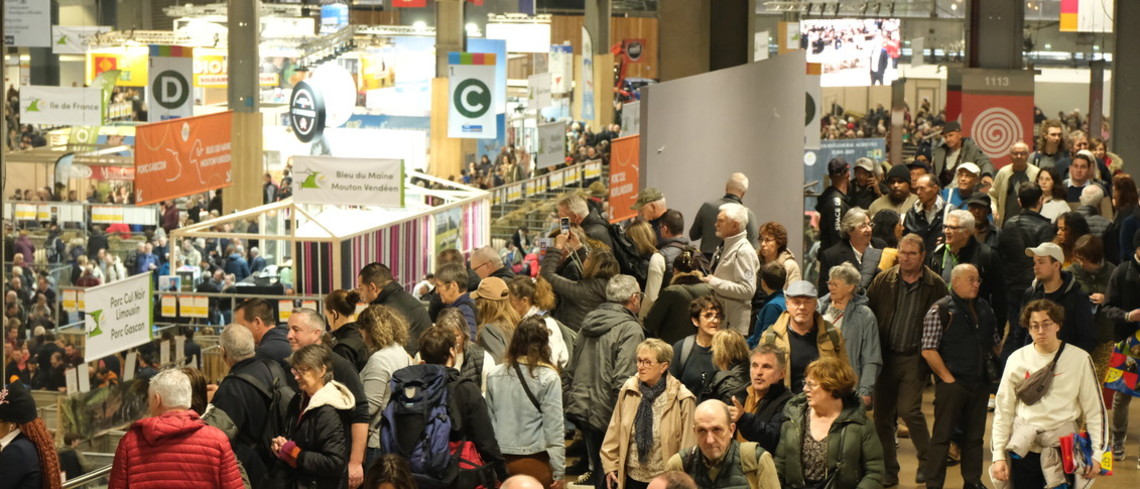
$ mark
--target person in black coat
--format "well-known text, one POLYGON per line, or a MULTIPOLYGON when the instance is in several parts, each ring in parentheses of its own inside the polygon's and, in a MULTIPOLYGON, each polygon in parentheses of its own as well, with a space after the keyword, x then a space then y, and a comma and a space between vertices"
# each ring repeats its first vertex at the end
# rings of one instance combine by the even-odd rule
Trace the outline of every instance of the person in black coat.
POLYGON ((843 217, 852 206, 852 200, 849 194, 850 180, 850 166, 844 158, 835 158, 828 162, 828 173, 832 184, 818 197, 816 209, 820 216, 820 249, 825 250, 842 241, 843 237, 840 227, 840 223, 843 217))
MULTIPOLYGON (((1007 294, 1006 300, 1007 318, 1020 317, 1021 306, 1025 303, 1025 292, 1034 279, 1033 259, 1025 254, 1026 248, 1034 247, 1042 243, 1052 241, 1054 234, 1052 223, 1039 213, 1044 203, 1044 195, 1042 190, 1035 182, 1025 182, 1018 187, 1018 199, 1022 209, 1020 213, 1006 220, 999 235, 998 257, 1003 266, 1003 276, 1007 294)), ((1025 344, 1023 338, 1013 342, 1006 340, 1003 345, 1002 356, 1003 362, 1014 351, 1025 344)), ((1024 328, 1010 328, 1010 336, 1024 333, 1024 328)))
POLYGON ((35 402, 30 392, 22 383, 17 382, 0 389, 0 397, 4 402, 0 403, 0 438, 5 438, 18 428, 19 432, 9 441, 0 454, 0 487, 16 489, 59 489, 61 484, 59 461, 54 444, 54 437, 48 432, 42 419, 38 418, 35 402))
POLYGON ((253 378, 264 386, 272 386, 275 378, 284 379, 286 374, 282 371, 277 363, 265 362, 255 357, 255 342, 249 329, 238 324, 231 324, 225 328, 219 338, 219 345, 222 350, 224 362, 229 366, 229 375, 220 381, 211 402, 214 408, 202 417, 203 421, 222 430, 230 440, 235 455, 246 471, 251 481, 261 482, 273 462, 272 454, 264 443, 260 441, 269 410, 268 399, 250 382, 237 376, 243 374, 253 378))
POLYGON ((419 347, 419 338, 432 324, 425 305, 405 290, 402 285, 395 280, 389 267, 378 262, 374 262, 362 268, 358 276, 358 292, 362 300, 371 304, 389 306, 402 314, 409 324, 409 339, 405 347, 410 355, 415 355, 419 347))
POLYGON ((819 290, 826 290, 830 269, 843 263, 850 263, 860 271, 860 287, 865 290, 879 271, 878 267, 881 260, 882 250, 874 247, 871 242, 872 227, 870 223, 870 219, 865 210, 856 207, 848 211, 844 216, 841 223, 841 231, 845 234, 846 239, 822 251, 819 258, 820 272, 818 284, 819 290), (856 250, 860 250, 861 257, 856 255, 856 250))
POLYGON ((1001 325, 1005 324, 1007 313, 1005 282, 1003 278, 1001 261, 993 249, 977 240, 974 234, 976 228, 973 214, 963 210, 950 211, 945 220, 945 243, 938 246, 929 256, 927 265, 949 283, 952 270, 957 264, 969 263, 975 266, 982 280, 979 297, 987 300, 993 309, 997 324, 1001 325))
POLYGON ((762 345, 753 351, 750 358, 751 385, 747 388, 748 396, 743 405, 739 399, 733 398, 730 411, 738 429, 737 439, 756 442, 773 454, 779 443, 781 428, 786 418, 784 411, 785 405, 793 396, 784 384, 784 374, 787 360, 787 352, 775 345, 762 345))

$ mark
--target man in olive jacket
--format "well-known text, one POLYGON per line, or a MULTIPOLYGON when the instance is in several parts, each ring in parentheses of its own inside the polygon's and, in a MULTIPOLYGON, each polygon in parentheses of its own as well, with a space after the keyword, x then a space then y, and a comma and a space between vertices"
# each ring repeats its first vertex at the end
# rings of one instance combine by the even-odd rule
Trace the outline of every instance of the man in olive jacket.
POLYGON ((843 337, 817 310, 817 295, 815 287, 809 282, 801 280, 793 283, 785 292, 787 299, 787 309, 762 336, 759 345, 775 345, 789 353, 785 371, 785 384, 794 393, 802 392, 806 365, 819 358, 828 357, 836 357, 849 364, 843 337))

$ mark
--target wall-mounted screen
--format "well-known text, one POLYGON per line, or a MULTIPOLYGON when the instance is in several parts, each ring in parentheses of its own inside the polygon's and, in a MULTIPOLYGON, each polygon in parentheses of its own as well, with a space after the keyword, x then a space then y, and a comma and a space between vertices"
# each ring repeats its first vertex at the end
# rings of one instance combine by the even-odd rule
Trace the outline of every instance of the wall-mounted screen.
POLYGON ((898 76, 898 62, 901 51, 900 19, 810 19, 801 21, 801 47, 807 51, 807 62, 820 63, 822 72, 821 85, 827 87, 882 85, 890 85, 898 76))

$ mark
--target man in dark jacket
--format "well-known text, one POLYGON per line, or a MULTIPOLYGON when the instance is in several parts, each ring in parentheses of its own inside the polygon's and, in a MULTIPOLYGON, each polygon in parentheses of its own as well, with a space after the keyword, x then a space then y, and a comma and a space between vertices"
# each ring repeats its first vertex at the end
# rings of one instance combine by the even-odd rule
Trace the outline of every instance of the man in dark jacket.
POLYGON ((601 242, 612 249, 613 243, 609 234, 609 223, 595 212, 591 211, 583 198, 575 194, 562 198, 557 204, 557 213, 560 218, 568 218, 571 225, 581 226, 589 238, 601 242))
POLYGON ((953 268, 962 263, 970 263, 976 267, 982 279, 980 296, 991 304, 998 325, 1004 325, 1006 320, 1006 300, 1005 283, 1002 277, 1001 265, 996 253, 988 246, 979 242, 974 236, 975 225, 974 217, 970 212, 962 210, 953 210, 946 216, 944 225, 945 243, 938 246, 930 256, 928 266, 945 280, 949 281, 953 268))
POLYGON ((946 204, 939 194, 939 187, 935 178, 931 175, 923 175, 918 178, 914 187, 918 200, 910 210, 908 210, 904 218, 904 225, 906 232, 916 234, 924 238, 925 250, 933 250, 937 247, 939 239, 942 235, 942 222, 946 204))
POLYGON ((973 215, 975 224, 974 231, 974 236, 977 241, 985 244, 996 252, 999 242, 999 232, 992 221, 992 215, 991 200, 990 196, 979 192, 971 196, 965 203, 967 210, 973 215))
POLYGON ((988 156, 972 139, 963 136, 961 124, 956 121, 949 121, 942 127, 941 140, 935 142, 932 152, 932 161, 934 173, 941 187, 946 187, 953 181, 956 174, 958 165, 968 162, 976 164, 981 170, 983 186, 992 182, 995 170, 988 156))
POLYGON ((751 385, 747 388, 748 396, 744 404, 734 397, 730 410, 733 420, 739 431, 739 439, 756 442, 770 453, 775 453, 779 443, 781 427, 786 419, 784 412, 785 405, 793 396, 784 383, 784 373, 786 369, 787 352, 775 345, 763 345, 752 351, 750 363, 751 385))
MULTIPOLYGON (((1070 272, 1062 269, 1064 257, 1063 252, 1059 245, 1048 241, 1032 248, 1026 248, 1025 253, 1033 259, 1033 272, 1036 278, 1025 293, 1024 303, 1039 299, 1048 299, 1062 306, 1065 311, 1064 323, 1059 334, 1061 340, 1079 347, 1087 352, 1094 350, 1098 342, 1091 303, 1087 292, 1083 291, 1070 272)), ((1032 342, 1025 328, 1011 328, 1011 334, 1007 341, 1015 350, 1032 342)))
POLYGON ((287 337, 287 328, 278 327, 276 312, 269 302, 263 299, 251 299, 240 304, 235 312, 235 321, 249 329, 255 340, 257 357, 262 360, 275 362, 281 366, 283 371, 288 371, 289 367, 287 360, 292 352, 287 337))
POLYGON ((98 252, 101 250, 105 250, 109 249, 109 243, 106 235, 103 231, 103 225, 93 224, 91 227, 91 231, 88 237, 87 248, 88 257, 93 259, 98 257, 98 252))
MULTIPOLYGON (((1022 209, 1020 213, 1007 219, 999 236, 998 256, 1003 266, 1003 274, 1007 293, 1007 318, 1019 318, 1021 307, 1025 300, 1025 292, 1034 278, 1033 269, 1033 259, 1025 254, 1025 249, 1053 240, 1053 224, 1039 213, 1043 205, 1043 192, 1035 182, 1027 182, 1018 186, 1018 199, 1022 209)), ((1012 342, 1006 341, 1002 351, 1002 364, 1013 351, 1025 344, 1023 335, 1020 341, 1012 342)), ((1024 328, 1011 328, 1011 334, 1020 334, 1019 330, 1024 332, 1024 328)))
POLYGON ((224 268, 226 274, 233 274, 236 281, 241 281, 248 277, 251 273, 250 267, 247 261, 244 257, 240 248, 235 248, 233 252, 227 256, 224 268))
MULTIPOLYGON (((497 277, 507 282, 515 278, 515 274, 504 264, 502 258, 492 246, 487 246, 477 249, 472 253, 470 261, 470 269, 478 276, 480 280, 489 277, 497 277)), ((468 290, 474 290, 468 285, 468 290)), ((477 289, 478 285, 476 282, 475 286, 477 289)))
POLYGON ((978 296, 981 280, 975 266, 963 263, 952 270, 951 296, 940 300, 927 312, 923 320, 922 355, 935 375, 935 419, 926 471, 926 484, 929 489, 942 489, 945 476, 949 443, 956 428, 961 428, 961 470, 965 489, 980 489, 984 487, 981 482, 983 450, 983 438, 986 424, 989 383, 984 365, 984 352, 996 352, 1000 334, 993 312, 986 301, 978 296))
MULTIPOLYGON (((1140 322, 1140 230, 1132 238, 1133 254, 1130 259, 1120 264, 1111 275, 1104 303, 1100 307, 1107 317, 1115 321, 1115 334, 1113 340, 1119 340, 1134 334, 1140 322)), ((1118 392, 1114 394, 1112 406, 1113 412, 1112 426, 1113 434, 1113 452, 1115 460, 1121 461, 1125 459, 1124 441, 1128 426, 1128 414, 1132 396, 1118 392)))
POLYGON ((403 314, 409 325, 409 338, 405 348, 412 356, 418 351, 418 338, 432 324, 424 304, 409 293, 393 277, 391 269, 387 266, 377 262, 373 262, 361 269, 358 278, 358 291, 362 300, 367 303, 388 306, 403 314))
POLYGON ((817 199, 816 209, 820 216, 820 250, 825 250, 842 241, 843 234, 840 228, 840 223, 843 217, 852 206, 852 202, 848 190, 850 185, 849 166, 846 160, 842 158, 834 158, 828 164, 828 175, 831 183, 817 199))
MULTIPOLYGON (((586 315, 574 346, 574 356, 566 374, 572 379, 566 401, 566 414, 582 431, 592 465, 599 473, 601 467, 600 450, 622 384, 636 372, 636 347, 644 338, 644 331, 638 318, 642 297, 639 286, 632 276, 618 275, 608 280, 606 288, 606 302, 586 315)), ((595 472, 595 483, 600 488, 604 482, 604 475, 595 472)))
POLYGON ((455 264, 447 264, 440 267, 435 274, 436 282, 436 289, 442 303, 449 307, 457 308, 463 315, 467 322, 470 337, 475 339, 478 325, 475 314, 475 304, 467 288, 467 276, 466 269, 463 265, 455 264))
MULTIPOLYGON (((742 199, 748 189, 749 182, 747 177, 742 173, 733 173, 725 185, 725 195, 721 198, 703 203, 694 219, 689 232, 689 239, 695 241, 700 240, 700 250, 710 261, 713 254, 724 240, 715 235, 715 224, 722 205, 729 203, 743 204, 742 199)), ((758 223, 752 211, 748 210, 748 222, 745 229, 747 239, 754 247, 758 246, 757 237, 758 223)), ((680 232, 672 234, 679 236, 680 232)), ((665 263, 670 266, 668 259, 665 263)))

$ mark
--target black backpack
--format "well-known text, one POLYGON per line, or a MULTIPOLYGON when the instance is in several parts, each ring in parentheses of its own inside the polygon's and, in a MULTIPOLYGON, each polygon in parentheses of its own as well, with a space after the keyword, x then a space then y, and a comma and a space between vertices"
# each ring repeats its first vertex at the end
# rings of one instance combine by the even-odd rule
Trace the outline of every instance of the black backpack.
POLYGON ((285 375, 280 366, 274 362, 262 361, 273 380, 272 385, 267 386, 262 380, 247 373, 231 373, 225 378, 234 378, 239 379, 253 386, 267 402, 267 415, 257 439, 246 439, 241 441, 258 449, 259 456, 266 460, 271 460, 277 456, 271 449, 271 441, 274 437, 287 435, 289 425, 289 417, 288 413, 289 405, 297 392, 285 381, 285 375))
POLYGON ((616 224, 608 224, 609 235, 613 244, 612 251, 620 266, 621 273, 633 276, 638 282, 643 290, 648 277, 649 258, 640 256, 635 245, 620 225, 616 224))

